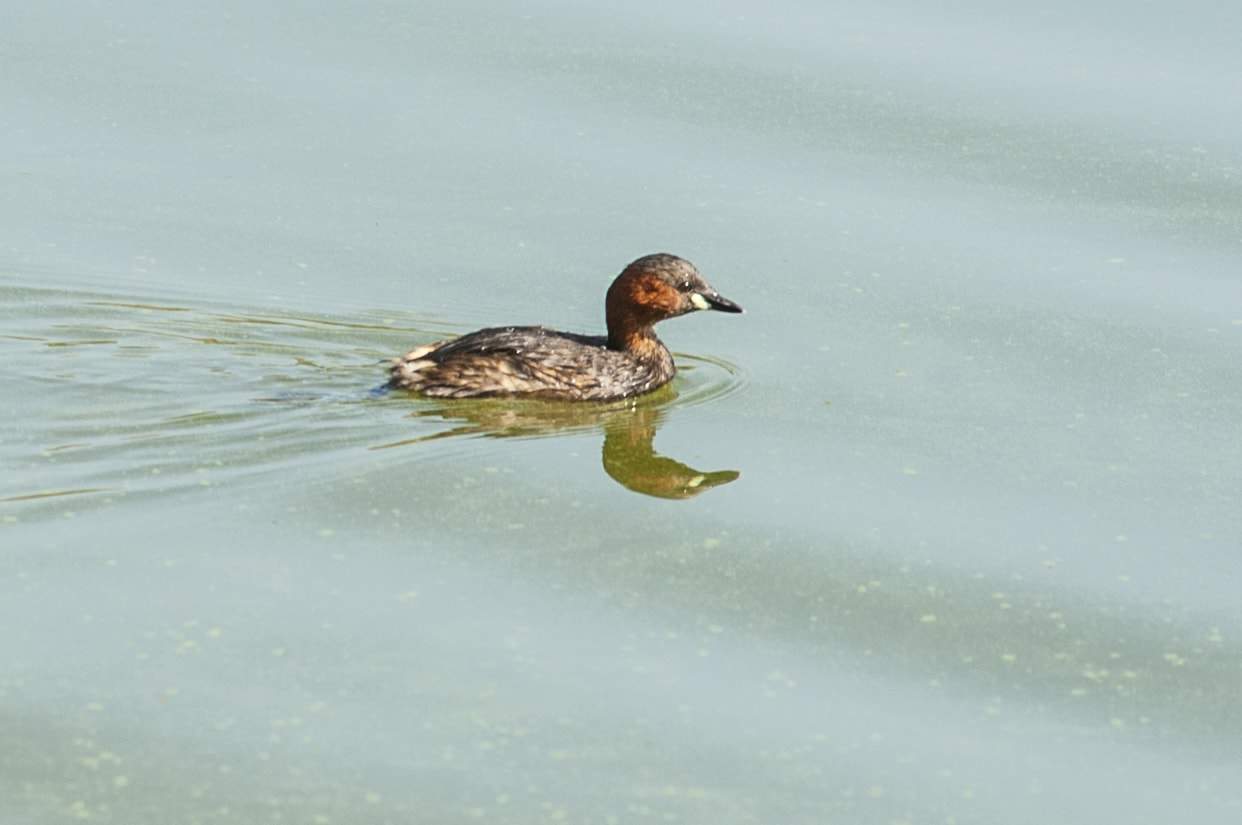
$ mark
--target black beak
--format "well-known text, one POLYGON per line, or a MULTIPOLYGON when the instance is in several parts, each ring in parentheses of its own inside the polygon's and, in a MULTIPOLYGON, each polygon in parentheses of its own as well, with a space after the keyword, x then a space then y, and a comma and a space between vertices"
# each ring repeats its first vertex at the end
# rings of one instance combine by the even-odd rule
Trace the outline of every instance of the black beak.
POLYGON ((744 311, 741 306, 715 292, 710 292, 703 295, 711 309, 724 312, 733 313, 743 313, 744 311))

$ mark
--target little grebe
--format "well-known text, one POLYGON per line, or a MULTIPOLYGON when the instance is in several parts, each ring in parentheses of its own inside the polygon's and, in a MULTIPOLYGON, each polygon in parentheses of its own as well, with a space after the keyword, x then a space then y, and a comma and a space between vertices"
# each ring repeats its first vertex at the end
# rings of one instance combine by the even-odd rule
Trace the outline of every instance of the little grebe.
POLYGON ((743 308, 723 297, 707 283, 691 263, 674 255, 661 253, 641 257, 627 266, 611 285, 606 295, 607 336, 590 336, 549 330, 538 326, 486 328, 452 340, 422 346, 393 361, 389 386, 438 397, 516 396, 568 400, 614 400, 654 390, 671 380, 677 371, 671 354, 653 331, 654 323, 697 310, 711 309, 734 313, 741 313, 743 308))

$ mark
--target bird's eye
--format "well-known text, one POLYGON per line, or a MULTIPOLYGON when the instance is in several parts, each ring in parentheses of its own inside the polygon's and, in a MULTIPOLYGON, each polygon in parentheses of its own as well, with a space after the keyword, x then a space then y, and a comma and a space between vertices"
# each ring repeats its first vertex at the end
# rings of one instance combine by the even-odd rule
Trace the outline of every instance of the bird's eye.
POLYGON ((681 283, 680 288, 685 291, 689 291, 692 285, 689 281, 685 281, 681 283))

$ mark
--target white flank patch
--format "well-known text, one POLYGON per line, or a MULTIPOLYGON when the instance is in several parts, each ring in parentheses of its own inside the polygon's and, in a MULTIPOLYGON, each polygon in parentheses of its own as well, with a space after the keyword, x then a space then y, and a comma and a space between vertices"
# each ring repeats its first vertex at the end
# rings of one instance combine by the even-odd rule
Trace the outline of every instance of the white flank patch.
POLYGON ((438 348, 440 342, 437 343, 418 347, 406 354, 405 360, 413 360, 418 359, 424 356, 438 348))

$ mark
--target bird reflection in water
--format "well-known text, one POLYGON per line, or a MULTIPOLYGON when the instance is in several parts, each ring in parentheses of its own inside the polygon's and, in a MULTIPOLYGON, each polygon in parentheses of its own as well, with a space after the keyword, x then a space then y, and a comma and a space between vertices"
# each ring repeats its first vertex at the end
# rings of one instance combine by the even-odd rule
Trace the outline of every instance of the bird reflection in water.
POLYGON ((648 408, 631 409, 628 416, 618 415, 604 422, 604 439, 602 451, 602 461, 605 472, 621 485, 635 492, 662 498, 681 499, 693 497, 708 489, 730 483, 740 477, 740 472, 733 470, 701 471, 654 451, 653 441, 663 413, 659 408, 648 408))
POLYGON ((433 417, 461 424, 448 430, 378 446, 372 449, 383 449, 461 436, 478 435, 495 438, 546 436, 599 428, 603 430, 602 462, 605 472, 620 485, 637 493, 668 499, 685 499, 736 480, 741 474, 734 470, 702 471, 655 452, 653 441, 664 415, 663 407, 677 394, 669 387, 646 397, 636 404, 632 401, 604 405, 497 399, 465 400, 437 400, 410 413, 411 417, 433 417))

